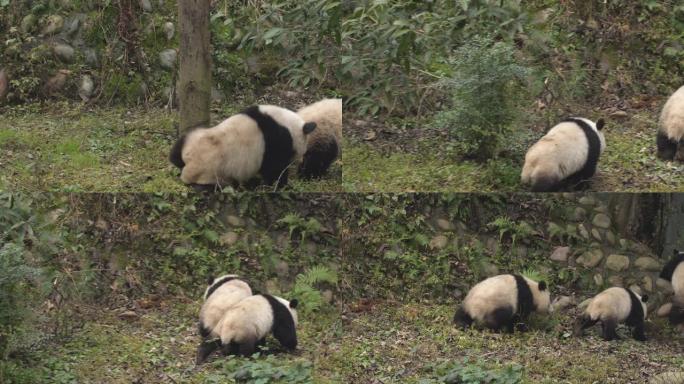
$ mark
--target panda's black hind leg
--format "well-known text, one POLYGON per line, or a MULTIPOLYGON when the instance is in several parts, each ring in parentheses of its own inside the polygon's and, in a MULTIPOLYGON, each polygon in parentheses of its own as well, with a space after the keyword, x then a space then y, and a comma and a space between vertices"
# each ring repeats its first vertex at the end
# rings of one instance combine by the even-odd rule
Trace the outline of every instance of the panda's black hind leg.
POLYGON ((501 308, 494 309, 490 314, 486 316, 485 321, 485 325, 489 328, 498 331, 504 330, 509 333, 513 333, 515 329, 515 319, 514 312, 512 307, 505 307, 501 308))
POLYGON ((464 330, 471 326, 473 322, 473 320, 471 316, 464 310, 462 306, 459 306, 454 316, 453 322, 464 330))
POLYGON ((644 324, 642 320, 639 325, 638 323, 633 329, 632 335, 635 340, 642 341, 646 341, 647 337, 646 339, 644 328, 644 324))
POLYGON ((257 340, 255 339, 251 339, 244 342, 239 345, 239 353, 241 356, 248 357, 252 355, 256 352, 257 340))
POLYGON ((597 320, 592 320, 591 317, 585 314, 580 317, 576 323, 574 332, 576 336, 582 336, 584 330, 594 325, 598 322, 598 318, 597 320))
POLYGON ((657 156, 662 160, 673 160, 677 151, 677 142, 672 140, 668 138, 666 134, 661 131, 659 131, 657 135, 657 156))
POLYGON ((614 340, 619 338, 616 331, 617 325, 617 321, 613 319, 608 319, 602 321, 603 336, 604 340, 609 341, 614 340))

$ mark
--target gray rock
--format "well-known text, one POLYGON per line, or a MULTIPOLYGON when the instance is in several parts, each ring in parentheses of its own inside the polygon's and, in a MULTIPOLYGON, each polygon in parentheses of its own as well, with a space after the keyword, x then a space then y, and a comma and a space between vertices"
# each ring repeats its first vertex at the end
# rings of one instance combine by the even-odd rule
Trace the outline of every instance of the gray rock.
POLYGON ((42 35, 53 35, 59 33, 62 29, 64 25, 64 20, 62 16, 58 15, 51 15, 46 19, 46 23, 42 31, 42 35))
POLYGON ((605 214, 603 213, 599 213, 594 216, 592 223, 595 227, 606 229, 610 228, 611 222, 610 218, 605 214))
POLYGON ((624 285, 622 277, 618 275, 613 275, 608 278, 608 283, 612 286, 622 287, 624 285))
POLYGON ((591 233, 593 238, 597 240, 598 241, 602 241, 602 238, 598 229, 596 228, 592 228, 591 233))
POLYGON ((670 294, 673 292, 673 288, 671 283, 670 282, 666 280, 661 278, 657 278, 656 283, 656 287, 665 294, 670 294))
POLYGON ((321 293, 324 303, 328 304, 332 303, 334 296, 333 290, 327 289, 321 293))
POLYGON ((235 232, 230 231, 222 235, 219 240, 222 245, 231 246, 229 245, 234 245, 239 239, 239 235, 235 232))
POLYGON ((575 208, 573 216, 575 221, 581 221, 585 219, 586 219, 587 213, 587 212, 584 208, 580 207, 576 207, 578 208, 575 208))
POLYGON ((593 205, 596 203, 596 199, 590 196, 584 196, 580 198, 579 203, 583 205, 593 205))
POLYGON ((53 51, 56 57, 63 62, 69 63, 73 61, 75 53, 74 48, 67 44, 62 43, 58 43, 53 46, 53 51))
POLYGON ((554 301, 551 306, 553 312, 559 311, 564 309, 574 304, 575 304, 575 300, 573 297, 567 296, 559 296, 554 301))
POLYGON ((576 262, 586 268, 593 268, 599 264, 603 257, 603 252, 599 249, 594 249, 584 253, 584 254, 577 258, 576 262))
POLYGON ((483 272, 487 277, 495 276, 499 274, 499 270, 497 266, 491 263, 487 262, 485 262, 482 267, 483 272))
POLYGON ((175 24, 172 22, 165 22, 163 26, 163 30, 167 40, 172 40, 175 34, 175 24))
POLYGON ((174 69, 176 63, 177 57, 177 51, 174 49, 165 49, 159 53, 160 65, 164 68, 169 70, 174 69))
POLYGON ((488 237, 486 241, 486 248, 491 252, 495 254, 498 252, 499 246, 499 241, 497 237, 488 237))
POLYGON ((656 314, 659 317, 664 317, 668 316, 671 311, 672 307, 672 303, 669 302, 662 305, 657 309, 656 314))
POLYGON ((21 22, 20 27, 21 32, 25 33, 29 33, 33 31, 34 30, 37 23, 37 19, 35 15, 33 14, 29 14, 25 16, 24 17, 21 22))
POLYGON ((71 35, 75 34, 78 30, 80 28, 82 19, 84 17, 81 13, 81 15, 76 15, 69 18, 65 21, 63 30, 67 35, 71 35))
POLYGON ((621 249, 626 250, 629 248, 629 241, 626 239, 619 239, 619 242, 618 240, 621 249))
POLYGON ((640 296, 644 295, 643 294, 642 289, 637 285, 630 285, 629 288, 631 290, 640 296))
POLYGON ((152 12, 153 9, 150 0, 140 0, 140 5, 142 9, 146 12, 152 12))
POLYGON ((653 279, 649 276, 644 276, 642 280, 642 284, 646 292, 651 293, 653 292, 653 279))
POLYGON ((634 265, 639 268, 643 270, 650 271, 660 271, 661 267, 660 263, 655 259, 651 257, 640 257, 635 261, 634 265))
POLYGON ((443 218, 440 218, 436 220, 437 227, 441 230, 446 231, 450 231, 454 229, 454 227, 452 223, 451 223, 447 220, 443 218))
POLYGON ((612 254, 607 257, 605 267, 613 271, 619 272, 624 270, 629 267, 630 261, 628 257, 623 255, 616 254, 612 254))
POLYGON ((430 248, 440 250, 445 248, 448 243, 448 239, 446 236, 442 235, 438 235, 434 237, 433 237, 430 242, 429 244, 430 248))
POLYGON ((606 241, 611 245, 614 246, 616 243, 616 238, 612 231, 608 230, 607 230, 605 234, 606 241))
POLYGON ((607 210, 608 211, 606 206, 604 205, 599 205, 594 208, 594 212, 607 213, 607 210))
POLYGON ((96 68, 98 67, 98 55, 96 50, 92 48, 87 48, 84 50, 85 62, 85 63, 91 67, 96 68))
POLYGON ((581 236, 585 239, 589 239, 589 233, 586 228, 583 224, 579 224, 578 227, 578 231, 581 236))
POLYGON ((226 217, 226 221, 230 226, 237 227, 243 227, 245 224, 243 219, 237 216, 233 215, 227 215, 226 217))
POLYGON ((289 272, 289 266, 287 262, 281 260, 277 263, 275 267, 276 273, 279 277, 284 278, 288 276, 289 272))
POLYGON ((556 247, 550 257, 551 261, 562 262, 567 262, 570 251, 570 247, 556 247))
POLYGON ((89 75, 85 75, 80 78, 78 93, 83 101, 88 101, 93 94, 94 88, 94 83, 92 79, 89 75))

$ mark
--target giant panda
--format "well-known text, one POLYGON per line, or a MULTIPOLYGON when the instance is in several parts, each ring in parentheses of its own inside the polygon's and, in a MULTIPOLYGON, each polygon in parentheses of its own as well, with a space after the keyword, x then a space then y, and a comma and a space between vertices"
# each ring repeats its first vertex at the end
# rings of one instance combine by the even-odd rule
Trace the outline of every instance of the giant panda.
POLYGON ((228 310, 242 300, 253 295, 249 285, 244 281, 239 279, 237 275, 227 274, 210 280, 204 295, 204 302, 200 310, 199 319, 199 332, 202 338, 202 342, 198 348, 197 357, 197 364, 201 364, 213 351, 220 347, 220 343, 210 339, 219 337, 215 328, 228 310))
POLYGON ((682 86, 669 98, 662 110, 659 123, 659 127, 657 135, 657 149, 658 157, 664 160, 674 160, 684 161, 684 86, 682 86))
POLYGON ((297 299, 289 301, 282 298, 265 294, 247 297, 227 311, 217 326, 216 330, 220 338, 222 349, 225 354, 238 354, 244 356, 250 356, 261 346, 265 343, 266 336, 270 333, 288 350, 294 350, 297 345, 296 326, 298 321, 296 308, 298 304, 297 299))
POLYGON ((287 184, 288 176, 287 169, 291 162, 300 163, 306 149, 306 136, 315 130, 316 123, 306 122, 294 112, 284 108, 270 105, 261 105, 251 107, 240 113, 232 116, 212 128, 196 128, 179 138, 172 148, 170 154, 170 162, 181 169, 181 180, 186 184, 198 186, 223 186, 227 184, 241 184, 260 173, 266 184, 271 185, 277 182, 276 188, 280 188, 287 184))
POLYGON ((299 167, 299 175, 304 178, 317 178, 323 176, 330 166, 339 156, 341 152, 342 132, 342 99, 325 99, 307 106, 297 111, 304 121, 317 123, 317 127, 311 134, 307 136, 307 148, 302 161, 299 167))
POLYGON ((675 249, 673 257, 664 267, 659 276, 662 278, 671 282, 673 287, 674 295, 672 308, 669 315, 669 320, 672 325, 678 325, 684 323, 684 252, 681 252, 675 249))
POLYGON ((508 332, 513 332, 516 324, 525 321, 531 312, 548 313, 550 305, 550 294, 544 281, 536 282, 523 276, 511 274, 504 274, 488 278, 480 282, 470 289, 466 297, 454 316, 454 323, 465 329, 475 321, 491 329, 498 331, 504 329, 508 332))
POLYGON ((584 186, 586 180, 590 179, 595 173, 600 154, 604 151, 606 144, 604 136, 601 131, 605 123, 601 118, 595 123, 588 119, 572 117, 564 120, 549 130, 547 134, 534 144, 526 153, 524 166, 521 175, 522 184, 531 184, 532 191, 543 192, 556 191, 560 189, 577 185, 584 186))
POLYGON ((644 333, 644 322, 647 312, 647 307, 646 303, 648 299, 647 295, 640 296, 628 288, 612 287, 603 291, 594 297, 583 313, 580 317, 576 325, 576 334, 581 335, 584 329, 589 328, 601 320, 603 332, 603 337, 607 342, 617 338, 616 328, 618 323, 624 323, 633 328, 632 334, 635 340, 645 341, 646 337, 644 333))

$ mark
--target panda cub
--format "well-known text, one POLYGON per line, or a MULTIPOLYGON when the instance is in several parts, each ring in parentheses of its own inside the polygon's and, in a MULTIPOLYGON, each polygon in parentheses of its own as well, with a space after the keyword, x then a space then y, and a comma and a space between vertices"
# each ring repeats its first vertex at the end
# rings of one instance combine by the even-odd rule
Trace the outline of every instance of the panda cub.
POLYGON ((311 134, 307 136, 307 149, 299 168, 299 175, 304 178, 317 178, 323 176, 330 166, 339 156, 341 151, 342 133, 342 99, 324 99, 301 109, 297 112, 304 121, 316 123, 317 127, 311 134))
POLYGON ((550 294, 544 281, 536 282, 523 276, 511 274, 505 274, 488 278, 472 287, 454 317, 454 322, 465 329, 475 321, 482 324, 486 327, 498 331, 503 329, 509 332, 513 332, 517 323, 525 322, 531 312, 548 313, 550 305, 550 294))
POLYGON ((684 252, 681 252, 675 249, 673 257, 664 267, 659 276, 662 278, 671 282, 673 287, 674 295, 672 306, 669 316, 669 320, 672 325, 679 325, 684 323, 684 252))
POLYGON ((252 106, 241 113, 232 116, 212 128, 197 128, 182 136, 173 146, 170 153, 170 162, 181 169, 181 180, 186 184, 206 187, 242 184, 260 173, 266 184, 271 185, 277 182, 276 188, 280 188, 287 184, 288 174, 287 169, 291 162, 300 163, 306 149, 306 136, 315 130, 316 124, 312 122, 306 122, 296 113, 284 108, 268 105, 252 106))
POLYGON ((603 119, 599 119, 596 123, 584 118, 577 118, 573 117, 565 120, 555 126, 526 152, 524 165, 521 175, 522 184, 531 184, 532 191, 539 192, 557 191, 563 188, 577 186, 582 187, 595 173, 600 154, 604 151, 606 144, 605 139, 601 131, 605 123, 603 119))
POLYGON ((216 329, 221 341, 222 350, 226 354, 239 354, 243 356, 250 356, 261 346, 265 343, 266 336, 270 333, 279 341, 282 346, 291 351, 295 349, 297 345, 296 327, 297 323, 297 300, 288 301, 279 297, 264 294, 251 296, 244 299, 227 311, 219 323, 216 329))
POLYGON ((215 330, 216 326, 228 310, 242 300, 253 295, 249 285, 244 281, 239 279, 237 275, 228 274, 214 279, 210 279, 204 295, 204 302, 200 310, 199 319, 199 331, 202 338, 202 342, 198 348, 197 357, 197 364, 201 364, 212 352, 220 347, 220 343, 210 339, 219 337, 215 330))
POLYGON ((659 127, 657 135, 657 151, 658 157, 664 160, 673 160, 684 161, 684 86, 682 86, 669 98, 662 110, 659 123, 659 127))
POLYGON ((624 323, 633 328, 632 334, 635 340, 645 341, 646 337, 644 333, 644 322, 647 312, 647 307, 646 303, 648 299, 648 295, 640 296, 628 288, 613 287, 607 289, 595 296, 577 322, 575 332, 578 335, 582 335, 584 329, 592 326, 601 320, 603 332, 603 338, 608 341, 618 338, 616 328, 618 323, 624 323))

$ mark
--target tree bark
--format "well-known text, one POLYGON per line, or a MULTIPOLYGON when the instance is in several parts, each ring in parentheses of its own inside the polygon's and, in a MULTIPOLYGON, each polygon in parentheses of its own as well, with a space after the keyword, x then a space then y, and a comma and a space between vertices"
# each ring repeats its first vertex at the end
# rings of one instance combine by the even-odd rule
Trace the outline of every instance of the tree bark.
POLYGON ((180 132, 183 133, 196 126, 208 126, 210 119, 211 73, 211 55, 209 21, 210 7, 210 0, 178 0, 179 14, 180 47, 179 58, 179 87, 178 91, 180 106, 180 132))

